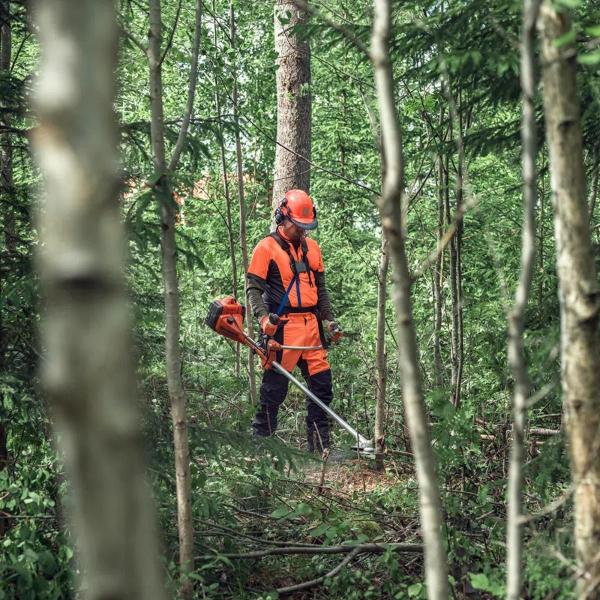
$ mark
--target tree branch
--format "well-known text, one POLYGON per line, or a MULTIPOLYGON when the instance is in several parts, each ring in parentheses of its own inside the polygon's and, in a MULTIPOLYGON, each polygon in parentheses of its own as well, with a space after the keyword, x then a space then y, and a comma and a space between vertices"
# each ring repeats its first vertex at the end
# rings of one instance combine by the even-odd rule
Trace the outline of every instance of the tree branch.
POLYGON ((172 28, 164 51, 160 59, 160 65, 162 65, 171 47, 173 42, 174 36, 178 23, 181 11, 182 5, 182 0, 179 0, 176 14, 174 23, 172 28))
MULTIPOLYGON (((323 546, 299 546, 277 547, 245 553, 221 554, 220 556, 230 559, 253 559, 276 555, 305 555, 328 554, 341 554, 355 551, 357 554, 366 553, 374 553, 378 554, 390 550, 395 552, 418 553, 422 553, 422 544, 398 543, 384 544, 368 543, 355 545, 323 546)), ((206 555, 197 558, 200 560, 207 560, 214 557, 213 555, 206 555)))
POLYGON ((187 104, 176 144, 168 168, 169 172, 174 171, 179 160, 187 135, 192 114, 195 94, 198 78, 198 62, 200 46, 202 13, 201 10, 201 0, 196 0, 195 5, 195 26, 193 47, 188 90, 187 104))

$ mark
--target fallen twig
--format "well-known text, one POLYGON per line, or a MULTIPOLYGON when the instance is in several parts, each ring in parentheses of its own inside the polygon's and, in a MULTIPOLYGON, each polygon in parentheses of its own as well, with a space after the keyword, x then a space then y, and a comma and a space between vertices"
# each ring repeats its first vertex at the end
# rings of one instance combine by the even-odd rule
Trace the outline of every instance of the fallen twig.
POLYGON ((349 555, 344 558, 335 568, 324 575, 315 579, 291 586, 276 589, 277 594, 288 594, 297 591, 308 589, 316 586, 322 583, 326 578, 330 578, 335 576, 349 563, 359 554, 358 549, 354 549, 349 555))
MULTIPOLYGON (((400 543, 379 544, 375 543, 365 543, 356 545, 322 546, 299 546, 277 547, 243 553, 223 554, 218 555, 230 559, 254 559, 277 555, 305 555, 353 553, 357 554, 368 553, 384 553, 387 549, 395 552, 422 553, 422 544, 400 543)), ((198 557, 198 560, 209 560, 216 555, 205 555, 198 557)))

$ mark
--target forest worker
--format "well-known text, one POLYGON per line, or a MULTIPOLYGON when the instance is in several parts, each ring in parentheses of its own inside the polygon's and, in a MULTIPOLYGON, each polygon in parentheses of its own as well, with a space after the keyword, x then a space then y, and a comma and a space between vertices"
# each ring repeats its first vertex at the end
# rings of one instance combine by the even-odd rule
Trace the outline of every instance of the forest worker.
MULTIPOLYGON (((332 376, 324 344, 323 328, 327 329, 333 342, 337 342, 343 334, 333 317, 329 296, 325 286, 323 261, 318 243, 307 236, 307 231, 317 228, 317 214, 311 197, 303 190, 293 189, 288 191, 275 210, 276 231, 260 241, 254 250, 247 274, 247 290, 250 307, 264 334, 285 346, 301 346, 313 349, 284 349, 278 352, 276 359, 289 373, 298 365, 311 391, 327 405, 332 401, 332 376)), ((271 369, 264 371, 260 392, 260 405, 252 424, 255 435, 270 436, 276 431, 278 410, 288 391, 288 378, 271 369)), ((329 449, 329 424, 325 411, 307 397, 307 415, 306 419, 308 451, 329 449)))

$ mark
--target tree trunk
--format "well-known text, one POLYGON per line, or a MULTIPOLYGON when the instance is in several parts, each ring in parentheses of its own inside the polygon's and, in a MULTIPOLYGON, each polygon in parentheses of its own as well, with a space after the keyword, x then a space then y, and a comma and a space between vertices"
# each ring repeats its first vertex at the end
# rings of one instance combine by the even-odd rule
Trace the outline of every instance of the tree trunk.
POLYGON ((38 264, 44 301, 41 335, 46 354, 41 373, 73 491, 72 514, 85 582, 83 596, 90 599, 165 599, 157 548, 153 511, 144 474, 143 448, 135 399, 133 352, 130 337, 131 325, 125 279, 125 243, 117 198, 120 176, 117 158, 118 135, 114 112, 117 35, 113 2, 106 0, 39 0, 36 5, 42 58, 36 96, 39 121, 33 140, 45 183, 45 200, 39 215, 40 242, 38 264))
POLYGON ((387 278, 389 262, 389 256, 386 240, 383 236, 381 247, 381 253, 378 277, 378 295, 376 337, 376 398, 374 435, 376 452, 375 456, 376 468, 380 471, 384 471, 385 431, 385 407, 387 372, 387 364, 385 346, 385 318, 387 298, 387 278))
MULTIPOLYGON (((237 81, 237 67, 234 66, 232 97, 234 125, 235 133, 236 155, 237 174, 239 205, 239 232, 244 274, 248 271, 249 257, 247 241, 245 191, 244 186, 242 149, 239 122, 237 81)), ((247 362, 249 378, 250 400, 253 406, 257 404, 256 374, 255 370, 254 353, 248 347, 247 356, 247 362)), ((236 34, 235 15, 233 1, 230 1, 230 37, 232 48, 236 49, 236 34)), ((254 338, 254 329, 251 312, 247 311, 246 315, 247 319, 246 327, 248 336, 254 338)), ((249 300, 245 291, 245 305, 249 307, 249 300)))
MULTIPOLYGON (((545 256, 545 221, 546 195, 545 176, 541 176, 539 199, 540 204, 539 233, 539 250, 538 271, 539 275, 538 292, 538 310, 539 308, 541 311, 544 294, 544 288, 545 268, 544 264, 545 256)), ((543 157, 542 159, 542 168, 543 166, 543 157)))
POLYGON ((301 189, 310 193, 310 168, 311 150, 311 90, 310 48, 308 41, 304 40, 295 32, 295 28, 306 23, 307 17, 305 12, 297 8, 292 0, 276 0, 275 9, 275 49, 278 56, 276 76, 277 86, 277 141, 275 159, 273 194, 273 208, 277 205, 289 189, 301 189), (287 22, 282 25, 280 18, 287 22))
POLYGON ((600 144, 597 143, 594 147, 593 152, 592 182, 589 205, 589 213, 590 225, 594 226, 594 216, 598 193, 598 184, 600 172, 600 144))
MULTIPOLYGON (((441 350, 441 339, 443 308, 443 297, 442 293, 443 281, 443 262, 444 254, 441 250, 436 257, 433 279, 434 313, 434 364, 436 387, 439 389, 443 387, 444 383, 442 355, 441 350)), ((445 187, 445 179, 444 158, 441 154, 438 159, 438 193, 437 202, 438 216, 437 239, 439 245, 444 235, 445 217, 444 193, 445 187)))
MULTIPOLYGON (((456 303, 454 307, 456 332, 452 334, 456 336, 456 376, 455 387, 453 391, 453 404, 457 408, 461 405, 461 399, 464 353, 463 308, 462 275, 462 245, 464 222, 462 215, 463 211, 464 191, 463 177, 465 165, 464 160, 464 153, 459 150, 456 178, 456 231, 453 239, 455 255, 455 264, 454 275, 456 279, 455 286, 456 303)), ((458 123, 459 135, 462 139, 462 106, 459 105, 458 123)))
POLYGON ((598 329, 600 298, 592 250, 586 194, 579 106, 576 91, 576 66, 573 43, 556 47, 555 41, 572 29, 566 13, 559 13, 548 3, 544 3, 540 15, 540 29, 542 38, 544 111, 552 177, 554 220, 561 315, 561 375, 565 416, 574 486, 576 555, 584 574, 579 583, 580 597, 599 598, 600 563, 597 559, 600 549, 600 473, 598 428, 600 423, 600 341, 598 329))
MULTIPOLYGON (((220 155, 223 178, 223 186, 226 208, 226 223, 232 272, 232 295, 237 298, 238 294, 238 281, 236 251, 234 242, 233 225, 231 205, 231 198, 227 168, 224 134, 222 119, 219 90, 220 84, 216 75, 216 68, 215 71, 215 85, 214 89, 215 107, 217 115, 217 123, 220 148, 220 155)), ((213 0, 212 6, 213 12, 213 42, 215 51, 218 51, 218 27, 217 22, 215 0, 213 0)), ((236 378, 240 377, 241 364, 240 361, 240 344, 234 344, 235 361, 234 372, 236 378)))
POLYGON ((524 338, 525 312, 529 297, 535 265, 535 254, 536 232, 535 215, 537 191, 537 175, 536 170, 537 138, 534 101, 535 89, 535 58, 534 49, 535 27, 541 0, 524 0, 521 40, 521 84, 523 100, 521 132, 524 211, 523 222, 520 274, 513 309, 508 318, 508 357, 515 384, 513 399, 513 436, 510 457, 508 481, 507 548, 507 600, 517 600, 521 599, 523 546, 522 541, 522 508, 523 466, 526 450, 527 404, 530 393, 530 384, 525 357, 524 338))
MULTIPOLYGON (((16 222, 14 209, 12 205, 15 201, 14 196, 12 148, 12 139, 10 133, 6 133, 0 137, 0 191, 7 201, 3 203, 4 225, 4 238, 7 255, 14 255, 16 251, 16 222)), ((0 0, 0 45, 0 73, 8 78, 10 74, 12 51, 12 36, 9 0, 0 0)), ((10 127, 10 117, 7 111, 2 120, 5 127, 10 127)))
POLYGON ((179 549, 181 584, 180 593, 185 600, 191 600, 193 591, 192 581, 188 575, 194 569, 190 463, 186 411, 186 401, 181 374, 180 317, 175 228, 176 205, 172 197, 165 156, 164 123, 162 92, 161 39, 162 32, 160 0, 150 0, 150 26, 148 34, 148 53, 150 77, 151 132, 154 168, 159 177, 155 185, 155 192, 160 203, 162 267, 165 296, 166 343, 166 369, 174 438, 179 549))
POLYGON ((393 299, 396 312, 400 369, 404 404, 415 461, 419 488, 420 519, 425 555, 425 570, 428 596, 432 600, 441 600, 448 597, 448 577, 447 560, 442 538, 443 520, 433 452, 421 383, 421 377, 418 361, 416 334, 413 321, 410 293, 410 277, 405 249, 402 218, 403 172, 402 140, 394 103, 394 91, 392 69, 389 52, 391 17, 390 0, 375 0, 371 50, 380 115, 385 174, 382 194, 379 205, 384 233, 388 241, 393 268, 393 299))
MULTIPOLYGON (((452 396, 451 401, 455 404, 456 393, 458 381, 459 359, 459 343, 458 306, 459 302, 457 286, 458 279, 457 272, 456 230, 454 235, 450 241, 449 246, 449 270, 451 301, 451 392, 452 396)), ((449 172, 450 168, 449 164, 450 160, 448 156, 445 168, 445 182, 444 197, 447 225, 451 226, 453 222, 450 199, 449 172)))

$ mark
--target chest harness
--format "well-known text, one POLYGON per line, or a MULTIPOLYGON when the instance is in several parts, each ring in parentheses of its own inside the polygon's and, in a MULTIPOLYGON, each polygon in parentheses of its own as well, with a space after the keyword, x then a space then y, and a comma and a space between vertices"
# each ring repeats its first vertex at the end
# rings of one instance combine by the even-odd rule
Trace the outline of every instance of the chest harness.
POLYGON ((291 251, 290 244, 276 232, 269 234, 287 254, 290 260, 290 266, 293 276, 278 306, 276 313, 279 317, 283 312, 293 313, 308 312, 314 311, 315 307, 302 308, 300 288, 300 273, 307 273, 309 281, 310 287, 313 287, 313 278, 307 256, 308 252, 307 240, 303 240, 300 247, 302 251, 301 260, 297 261, 291 251), (294 284, 296 287, 296 294, 298 301, 298 307, 292 307, 287 305, 290 292, 294 284))

